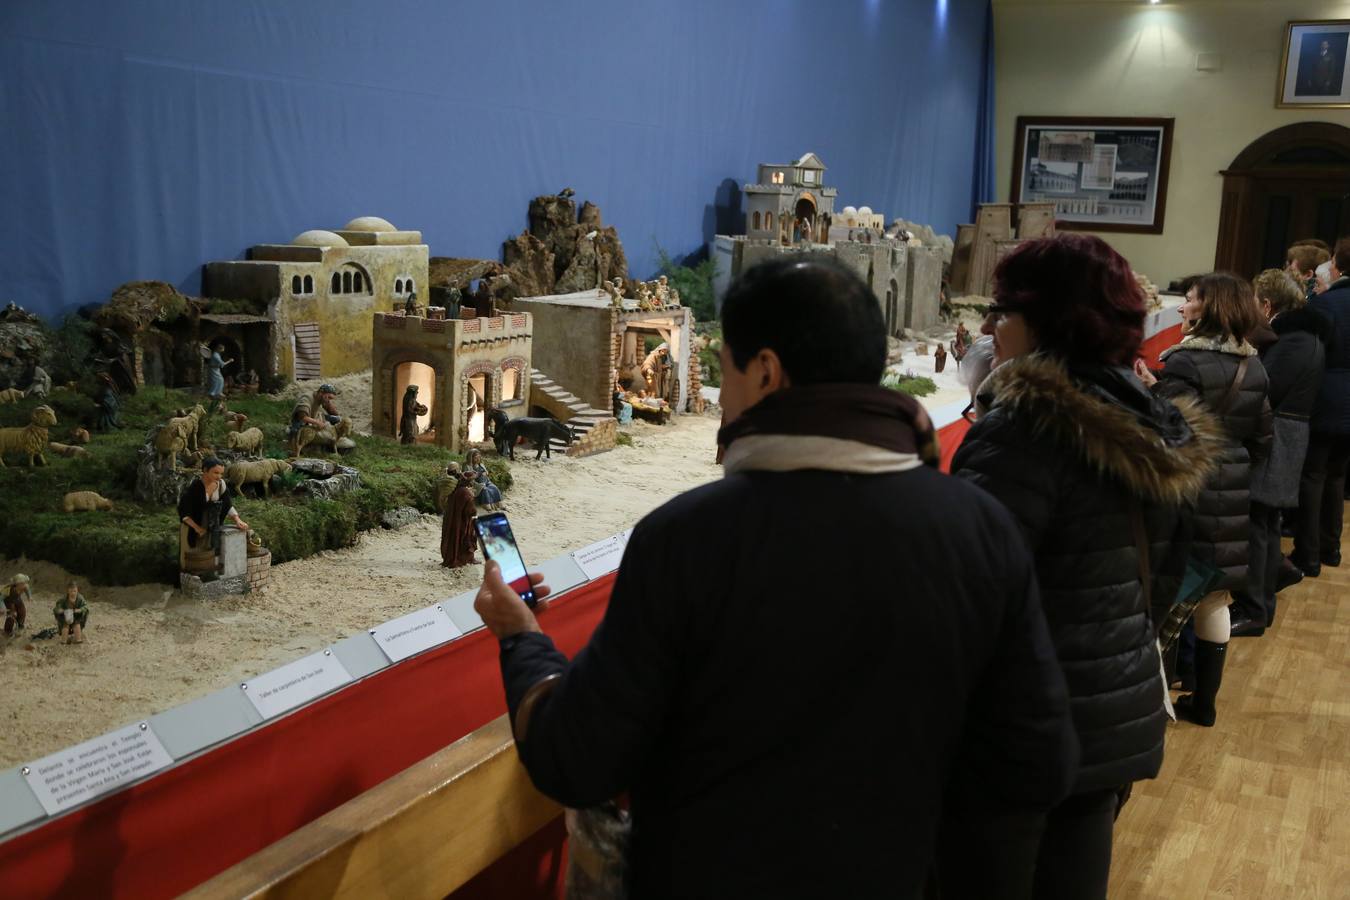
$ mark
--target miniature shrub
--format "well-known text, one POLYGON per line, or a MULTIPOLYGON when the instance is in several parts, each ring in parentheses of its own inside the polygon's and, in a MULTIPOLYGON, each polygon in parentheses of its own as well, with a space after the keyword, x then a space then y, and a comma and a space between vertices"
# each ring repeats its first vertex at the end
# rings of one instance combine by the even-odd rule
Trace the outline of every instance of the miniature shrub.
POLYGON ((882 379, 882 386, 905 393, 916 398, 928 396, 936 392, 937 386, 933 379, 923 376, 918 376, 909 371, 902 375, 889 373, 882 379))
MULTIPOLYGON (((176 510, 134 500, 137 453, 151 427, 162 423, 177 409, 192 407, 203 398, 189 392, 148 387, 122 399, 123 430, 94 435, 86 457, 63 458, 47 453, 48 466, 29 469, 14 455, 0 472, 0 555, 52 561, 99 585, 176 581, 178 527, 176 510), (93 490, 115 502, 113 511, 66 514, 59 510, 62 497, 71 490, 93 490)), ((358 448, 341 462, 361 471, 362 488, 329 501, 283 492, 269 500, 239 498, 236 505, 243 519, 256 529, 278 563, 353 544, 359 531, 377 527, 386 509, 403 506, 434 513, 434 483, 453 455, 434 445, 403 446, 384 438, 353 436, 358 448)), ((232 398, 230 408, 250 416, 245 427, 259 427, 264 433, 266 457, 285 458, 286 429, 292 400, 256 396, 232 398)), ((82 394, 61 391, 47 398, 59 418, 50 439, 64 441, 71 427, 93 418, 93 402, 82 394)), ((27 425, 35 399, 0 407, 0 426, 27 425)), ((203 443, 224 447, 227 427, 222 415, 212 414, 204 421, 203 443)), ((505 492, 513 484, 508 461, 490 457, 484 461, 494 482, 505 492)), ((286 484, 299 476, 282 476, 286 484)))
POLYGON ((633 438, 630 433, 619 431, 616 435, 616 446, 629 447, 633 446, 634 443, 633 438))

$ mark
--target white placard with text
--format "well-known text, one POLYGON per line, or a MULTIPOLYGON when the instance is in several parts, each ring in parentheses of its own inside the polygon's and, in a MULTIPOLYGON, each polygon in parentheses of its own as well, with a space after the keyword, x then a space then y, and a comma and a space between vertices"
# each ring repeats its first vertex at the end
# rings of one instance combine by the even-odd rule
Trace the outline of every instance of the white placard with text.
POLYGON ((588 580, 593 580, 618 569, 624 552, 625 540, 622 536, 617 535, 602 540, 571 553, 573 559, 588 580))
POLYGON ((159 771, 172 764, 172 759, 147 723, 134 724, 55 753, 27 765, 20 771, 48 815, 56 815, 126 784, 159 771))
POLYGON ((370 629, 370 634, 391 662, 395 663, 421 652, 460 637, 462 633, 449 618, 440 605, 435 605, 395 619, 370 629))
POLYGON ((271 719, 350 682, 352 677, 331 651, 326 650, 299 659, 270 672, 258 676, 240 686, 245 695, 264 719, 271 719))

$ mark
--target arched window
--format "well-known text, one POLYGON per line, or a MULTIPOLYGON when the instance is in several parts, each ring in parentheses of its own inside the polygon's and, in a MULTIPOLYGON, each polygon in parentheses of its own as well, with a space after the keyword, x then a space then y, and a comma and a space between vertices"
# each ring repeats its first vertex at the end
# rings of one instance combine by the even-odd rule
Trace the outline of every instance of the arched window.
POLYGON ((331 293, 340 293, 342 288, 341 275, 336 272, 332 274, 331 289, 331 293))
POLYGON ((363 275, 359 272, 355 272, 353 275, 353 290, 358 293, 363 292, 363 275))
POLYGON ((293 295, 297 295, 302 293, 302 280, 300 275, 293 275, 291 283, 291 290, 293 295))
POLYGON ((352 292, 353 288, 352 272, 348 271, 342 273, 342 293, 348 293, 352 292))
POLYGON ((303 289, 305 294, 310 294, 314 293, 314 284, 313 277, 309 275, 305 275, 303 281, 303 289))
POLYGON ((408 278, 405 285, 409 293, 413 293, 415 290, 413 279, 408 278))
POLYGON ((752 217, 752 230, 761 230, 761 216, 759 212, 755 211, 752 217))
POLYGON ((772 212, 766 212, 764 219, 764 230, 772 230, 774 217, 772 212))
POLYGON ((395 295, 403 295, 403 281, 401 278, 396 280, 394 290, 395 295))

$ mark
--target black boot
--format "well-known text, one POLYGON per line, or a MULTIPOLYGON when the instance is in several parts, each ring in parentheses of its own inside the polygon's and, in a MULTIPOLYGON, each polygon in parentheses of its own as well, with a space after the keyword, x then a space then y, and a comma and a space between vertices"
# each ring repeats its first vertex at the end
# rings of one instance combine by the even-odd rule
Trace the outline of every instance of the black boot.
POLYGON ((1214 726, 1216 719, 1216 698, 1221 684, 1227 645, 1197 639, 1195 653, 1195 678, 1196 688, 1194 693, 1180 697, 1174 705, 1178 716, 1205 727, 1214 726))

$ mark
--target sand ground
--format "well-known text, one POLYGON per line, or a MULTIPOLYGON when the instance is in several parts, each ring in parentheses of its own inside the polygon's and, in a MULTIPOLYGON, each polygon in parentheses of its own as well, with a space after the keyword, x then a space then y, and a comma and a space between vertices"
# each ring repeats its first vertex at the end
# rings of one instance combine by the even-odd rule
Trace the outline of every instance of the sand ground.
MULTIPOLYGON (((15 766, 271 669, 366 628, 475 587, 481 579, 480 565, 449 571, 439 566, 440 518, 424 515, 421 521, 402 530, 363 532, 356 546, 273 567, 271 588, 259 594, 215 602, 192 601, 161 584, 116 588, 84 587, 91 609, 91 625, 85 644, 65 647, 52 640, 32 641, 30 636, 52 623, 51 608, 68 576, 54 564, 24 560, 0 560, 0 573, 25 572, 34 580, 26 637, 0 643, 0 768, 15 766)), ((527 561, 551 559, 625 529, 672 496, 721 476, 714 462, 717 415, 681 417, 665 427, 636 423, 631 430, 635 445, 588 458, 533 461, 532 454, 518 455, 513 469, 515 485, 505 498, 509 516, 527 561)), ((369 375, 341 378, 340 408, 354 417, 358 431, 369 428, 369 375)))

